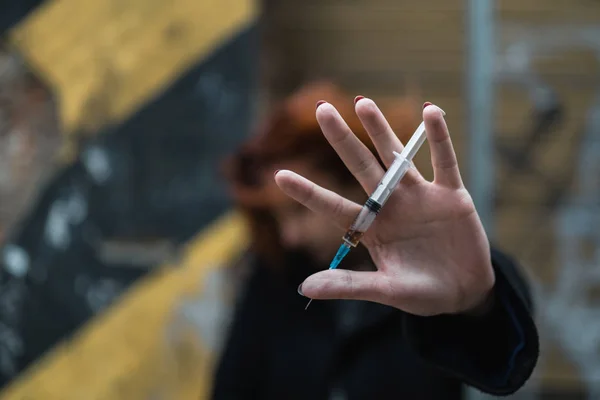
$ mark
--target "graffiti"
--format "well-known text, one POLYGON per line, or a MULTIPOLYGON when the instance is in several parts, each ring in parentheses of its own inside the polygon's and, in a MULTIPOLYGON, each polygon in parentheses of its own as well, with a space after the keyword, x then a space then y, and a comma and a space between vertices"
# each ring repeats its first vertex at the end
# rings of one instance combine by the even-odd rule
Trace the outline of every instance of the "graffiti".
MULTIPOLYGON (((219 163, 248 133, 251 119, 254 82, 253 63, 248 62, 256 53, 256 30, 248 28, 167 84, 159 96, 146 99, 144 105, 119 123, 98 126, 110 111, 102 97, 92 99, 82 110, 82 130, 69 135, 76 151, 66 164, 48 163, 56 160, 63 137, 56 132, 42 129, 52 115, 52 97, 11 87, 15 79, 0 68, 0 248, 0 389, 61 341, 68 339, 99 313, 120 305, 122 294, 151 270, 171 261, 180 247, 230 207, 226 187, 221 183, 219 163), (15 118, 30 114, 10 112, 19 104, 32 104, 35 99, 39 102, 28 108, 39 112, 39 118, 15 118), (47 146, 45 140, 56 137, 57 146, 47 146), (31 94, 18 103, 14 94, 31 94), (14 192, 15 185, 32 191, 14 192), (218 105, 208 101, 216 96, 218 105)), ((223 311, 208 301, 199 312, 188 304, 181 309, 190 326, 198 324, 206 331, 207 321, 201 321, 205 312, 209 319, 223 311)), ((203 336, 216 346, 220 336, 203 331, 203 336)), ((115 81, 98 79, 109 86, 115 81)))
POLYGON ((535 163, 535 155, 539 153, 542 144, 551 138, 562 121, 564 110, 553 91, 548 90, 543 93, 543 98, 534 99, 534 108, 532 118, 533 123, 525 131, 520 140, 508 143, 499 141, 496 146, 500 161, 507 167, 509 171, 498 184, 505 189, 496 195, 496 207, 502 207, 506 202, 511 201, 505 194, 510 192, 511 183, 517 176, 522 177, 526 175, 535 178, 539 188, 545 193, 543 197, 546 201, 545 207, 555 207, 565 195, 568 190, 571 176, 567 173, 558 177, 551 171, 546 171, 538 167, 535 163))
MULTIPOLYGON (((578 368, 591 400, 600 398, 600 323, 600 301, 594 298, 594 292, 600 283, 600 158, 600 87, 596 92, 594 102, 589 109, 585 125, 578 137, 568 132, 579 145, 571 156, 566 158, 572 167, 559 176, 553 171, 543 170, 533 163, 537 149, 552 133, 561 121, 563 106, 554 92, 534 71, 532 66, 534 59, 552 56, 574 48, 592 51, 600 61, 600 27, 551 27, 526 31, 518 29, 513 31, 519 38, 509 44, 501 57, 499 72, 502 80, 515 82, 526 87, 535 106, 534 123, 519 145, 511 147, 498 144, 498 152, 513 174, 525 174, 534 177, 545 201, 539 221, 542 225, 542 218, 554 220, 554 239, 558 270, 555 282, 551 285, 539 281, 535 282, 539 306, 537 311, 542 328, 542 335, 556 342, 578 368)), ((499 206, 507 199, 499 199, 499 206)), ((510 182, 503 182, 505 188, 510 182)))
POLYGON ((99 185, 104 184, 111 176, 113 172, 111 167, 107 150, 99 146, 92 145, 83 151, 81 157, 84 167, 92 179, 99 185))
POLYGON ((545 290, 544 295, 546 304, 544 317, 555 336, 579 368, 588 387, 590 398, 600 398, 600 323, 600 304, 593 297, 593 292, 600 283, 600 184, 600 162, 597 157, 600 152, 600 92, 598 98, 590 111, 589 122, 581 145, 580 160, 576 177, 579 188, 559 209, 556 226, 557 246, 559 258, 559 271, 554 291, 545 290))

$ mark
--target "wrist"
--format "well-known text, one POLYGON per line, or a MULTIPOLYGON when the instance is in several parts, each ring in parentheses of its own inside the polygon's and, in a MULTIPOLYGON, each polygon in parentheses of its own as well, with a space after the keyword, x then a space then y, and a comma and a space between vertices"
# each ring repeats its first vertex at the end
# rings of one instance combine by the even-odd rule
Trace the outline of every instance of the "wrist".
POLYGON ((493 307, 495 303, 495 292, 492 287, 487 293, 481 301, 476 305, 462 313, 469 316, 477 317, 481 317, 487 314, 493 307))

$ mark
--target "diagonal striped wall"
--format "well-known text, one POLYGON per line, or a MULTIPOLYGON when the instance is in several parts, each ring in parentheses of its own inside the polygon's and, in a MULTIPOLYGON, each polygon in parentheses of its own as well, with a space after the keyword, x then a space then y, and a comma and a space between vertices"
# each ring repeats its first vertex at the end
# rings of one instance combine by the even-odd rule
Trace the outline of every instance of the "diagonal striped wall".
POLYGON ((172 361, 178 351, 165 345, 165 333, 172 317, 172 313, 182 296, 196 294, 209 273, 241 253, 247 242, 247 233, 239 215, 232 213, 224 216, 192 240, 185 250, 181 264, 174 268, 167 268, 165 272, 148 277, 133 288, 106 314, 98 317, 80 330, 74 339, 59 345, 27 371, 0 395, 0 400, 42 399, 47 400, 98 400, 102 399, 121 400, 143 400, 156 398, 179 400, 197 400, 207 398, 211 383, 210 377, 211 365, 214 360, 210 352, 200 346, 189 357, 187 366, 172 361))
MULTIPOLYGON (((190 107, 203 106, 197 128, 180 128, 181 137, 187 137, 197 129, 208 147, 215 140, 206 134, 222 137, 228 133, 218 131, 224 119, 228 121, 227 106, 235 103, 239 109, 249 109, 243 101, 253 84, 228 81, 227 77, 241 75, 231 68, 250 68, 246 36, 256 23, 258 8, 254 0, 174 0, 170 1, 130 0, 83 1, 75 0, 48 0, 30 11, 18 10, 23 19, 16 22, 8 33, 8 40, 37 74, 49 84, 59 99, 63 131, 70 137, 84 132, 95 133, 111 126, 93 145, 100 146, 119 145, 119 137, 132 138, 127 145, 144 143, 144 135, 155 142, 168 139, 170 123, 176 136, 178 118, 194 112, 190 107)), ((236 213, 225 213, 218 219, 210 212, 199 220, 194 214, 188 219, 206 228, 196 235, 185 234, 181 261, 176 265, 169 264, 139 279, 107 310, 80 325, 68 336, 56 341, 22 370, 0 393, 0 400, 34 399, 55 400, 103 399, 126 400, 158 398, 173 399, 205 399, 210 387, 210 366, 214 358, 209 348, 198 342, 185 371, 174 372, 168 368, 172 355, 165 347, 165 333, 174 311, 184 295, 202 296, 205 277, 243 249, 247 240, 244 224, 236 213)), ((38 243, 47 209, 42 200, 33 211, 20 235, 23 243, 38 243)), ((217 156, 235 144, 241 133, 219 144, 217 156)), ((100 226, 108 219, 123 219, 129 215, 115 215, 109 210, 99 214, 100 226)), ((112 210, 130 215, 143 208, 144 197, 136 198, 133 210, 112 210)), ((81 176, 82 164, 64 170, 61 176, 81 176)), ((242 115, 242 121, 228 127, 234 131, 243 130, 250 115, 242 115)), ((216 159, 207 158, 201 169, 216 169, 216 159)), ((154 215, 141 215, 130 223, 151 220, 154 215)), ((166 213, 155 218, 173 221, 173 217, 166 213)), ((77 155, 71 146, 69 155, 77 155)), ((47 189, 49 199, 55 193, 47 189)), ((30 256, 37 257, 33 247, 30 256)), ((203 199, 196 202, 201 209, 203 199)))

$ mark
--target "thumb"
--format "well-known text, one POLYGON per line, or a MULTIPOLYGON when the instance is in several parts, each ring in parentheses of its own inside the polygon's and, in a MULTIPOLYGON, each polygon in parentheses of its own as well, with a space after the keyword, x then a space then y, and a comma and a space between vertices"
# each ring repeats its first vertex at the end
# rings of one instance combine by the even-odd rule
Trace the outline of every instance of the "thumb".
POLYGON ((320 271, 310 276, 299 286, 298 290, 299 294, 312 299, 322 300, 333 299, 346 299, 371 301, 381 303, 386 303, 389 296, 389 285, 385 284, 385 276, 378 272, 368 271, 354 271, 339 269, 320 271))

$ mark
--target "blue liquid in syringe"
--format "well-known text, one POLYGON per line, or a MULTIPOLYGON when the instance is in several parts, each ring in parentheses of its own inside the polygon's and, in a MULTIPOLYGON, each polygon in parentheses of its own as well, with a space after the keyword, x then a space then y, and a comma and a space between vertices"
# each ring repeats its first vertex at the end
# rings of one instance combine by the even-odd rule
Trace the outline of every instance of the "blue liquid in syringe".
MULTIPOLYGON (((344 235, 344 242, 339 248, 335 256, 331 262, 329 269, 336 269, 341 262, 349 252, 352 246, 346 241, 348 240, 355 245, 358 243, 363 234, 363 233, 352 230, 344 235)), ((308 309, 308 308, 312 301, 312 298, 306 306, 304 310, 308 309)))
POLYGON ((335 256, 331 262, 329 269, 336 269, 344 258, 348 254, 352 247, 357 245, 365 232, 355 231, 357 230, 350 229, 344 236, 344 242, 339 248, 335 256))
POLYGON ((331 261, 329 269, 335 269, 349 252, 351 247, 347 244, 343 243, 339 248, 333 260, 331 261))

